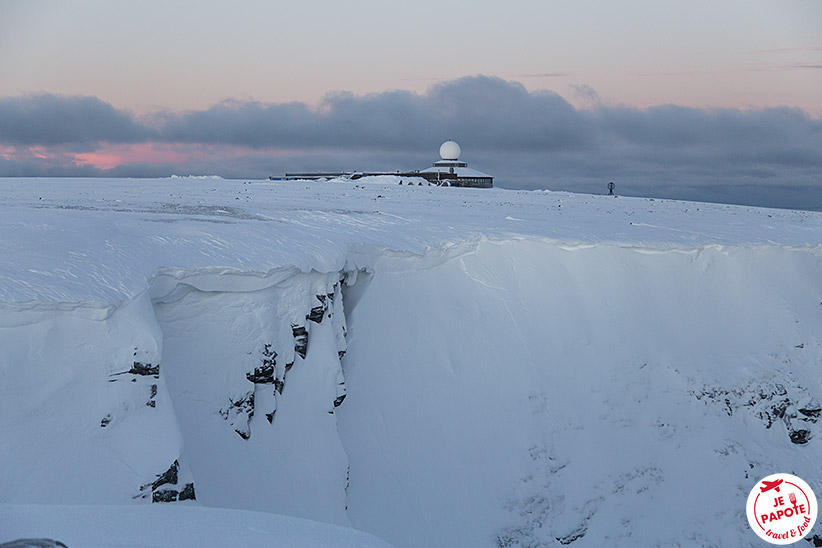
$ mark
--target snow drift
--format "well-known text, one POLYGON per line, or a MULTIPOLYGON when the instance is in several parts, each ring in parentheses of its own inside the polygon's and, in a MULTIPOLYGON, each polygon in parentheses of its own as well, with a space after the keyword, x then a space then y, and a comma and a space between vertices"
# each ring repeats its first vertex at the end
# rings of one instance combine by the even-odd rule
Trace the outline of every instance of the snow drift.
MULTIPOLYGON (((9 280, 0 309, 0 503, 128 506, 169 508, 167 516, 205 506, 277 513, 362 529, 401 547, 442 546, 759 546, 743 515, 747 493, 759 478, 778 471, 795 473, 822 492, 820 456, 822 289, 819 215, 675 203, 503 191, 483 193, 421 188, 306 186, 317 197, 271 195, 292 187, 260 185, 241 209, 219 204, 235 182, 187 182, 222 186, 212 199, 193 191, 174 212, 133 195, 126 204, 87 198, 73 210, 9 205, 1 223, 20 239, 3 244, 0 277, 9 280), (116 222, 116 231, 94 231, 66 257, 54 241, 37 248, 22 225, 83 234, 102 220, 116 222), (362 208, 378 196, 387 202, 374 213, 362 208), (614 240, 614 233, 635 228, 638 235, 614 240), (578 222, 580 237, 561 236, 578 222), (161 236, 150 216, 165 219, 161 236), (544 211, 566 211, 546 222, 544 211), (262 195, 268 209, 252 204, 262 195), (588 211, 596 226, 583 223, 588 211)), ((55 516, 37 506, 10 506, 0 513, 0 543, 15 512, 55 516)))
MULTIPOLYGON (((224 548, 228 546, 241 546, 245 548, 392 548, 388 544, 370 535, 347 528, 266 513, 187 506, 127 506, 0 505, 1 538, 27 539, 54 539, 69 547, 100 548, 115 548, 124 546, 224 548)), ((46 543, 18 545, 14 548, 52 546, 46 543)))

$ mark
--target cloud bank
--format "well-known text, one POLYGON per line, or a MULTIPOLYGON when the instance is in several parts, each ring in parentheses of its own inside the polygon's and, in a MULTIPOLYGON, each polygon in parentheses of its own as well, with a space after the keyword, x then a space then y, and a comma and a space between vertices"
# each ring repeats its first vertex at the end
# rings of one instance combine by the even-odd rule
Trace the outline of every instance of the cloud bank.
POLYGON ((785 107, 754 110, 684 108, 672 105, 643 109, 603 105, 592 87, 577 84, 572 91, 586 96, 592 108, 577 109, 559 95, 548 91, 530 92, 517 83, 489 77, 476 76, 435 84, 424 94, 396 91, 359 96, 344 92, 329 93, 316 108, 302 103, 269 104, 250 101, 226 100, 206 110, 158 113, 142 119, 93 97, 69 97, 44 94, 0 98, 0 176, 166 176, 172 174, 217 174, 225 177, 256 178, 302 170, 407 170, 425 168, 435 159, 439 143, 448 138, 461 142, 464 159, 472 166, 495 175, 497 186, 599 192, 612 180, 620 193, 794 207, 822 207, 822 121, 798 109, 785 107), (143 151, 143 156, 109 159, 106 170, 99 161, 114 145, 143 151), (151 157, 152 147, 174 148, 176 161, 151 157))

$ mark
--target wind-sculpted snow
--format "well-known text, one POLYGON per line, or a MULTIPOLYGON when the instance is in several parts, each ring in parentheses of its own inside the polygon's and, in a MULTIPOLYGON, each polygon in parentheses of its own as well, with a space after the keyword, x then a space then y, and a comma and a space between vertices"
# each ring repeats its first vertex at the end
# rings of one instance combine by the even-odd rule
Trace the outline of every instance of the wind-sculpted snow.
POLYGON ((8 305, 0 310, 0 376, 2 383, 0 414, 2 425, 0 492, 1 502, 34 503, 40 502, 101 504, 123 503, 135 497, 152 497, 152 489, 140 490, 141 485, 150 484, 179 457, 181 448, 180 432, 162 373, 162 337, 149 297, 144 293, 116 307, 88 304, 73 306, 38 306, 8 305))
MULTIPOLYGON (((822 345, 822 214, 601 196, 401 186, 382 182, 283 183, 180 179, 160 181, 2 181, 0 275, 0 503, 125 505, 168 508, 167 517, 205 506, 277 513, 357 527, 401 547, 684 546, 759 546, 743 515, 747 493, 760 477, 785 470, 821 487, 822 345)), ((37 507, 13 506, 0 512, 0 543, 7 542, 1 518, 19 512, 54 522, 56 513, 37 507)), ((59 528, 29 528, 14 537, 58 538, 59 528)), ((244 526, 251 514, 214 516, 244 526)))
POLYGON ((776 246, 655 252, 602 245, 568 250, 546 242, 481 242, 474 251, 432 266, 408 257, 385 256, 375 264, 375 277, 349 314, 349 350, 344 362, 349 397, 339 413, 341 435, 351 466, 348 506, 352 524, 401 546, 760 546, 744 515, 746 496, 758 479, 778 470, 788 470, 821 486, 822 426, 818 422, 822 392, 822 287, 819 249, 787 249, 776 246))
POLYGON ((213 548, 240 547, 249 548, 392 548, 390 545, 370 535, 347 528, 295 518, 258 512, 196 507, 118 506, 60 506, 30 505, 14 506, 0 504, 0 544, 5 548, 4 541, 47 536, 61 543, 15 544, 8 548, 33 548, 66 546, 70 548, 113 548, 128 547, 213 548))
POLYGON ((0 344, 5 397, 0 401, 4 439, 4 466, 0 478, 0 501, 22 503, 126 504, 133 501, 168 502, 198 500, 207 505, 278 512, 347 525, 345 498, 347 463, 336 430, 335 410, 346 397, 340 359, 346 348, 341 283, 355 280, 358 273, 301 273, 292 268, 266 274, 244 275, 221 271, 165 271, 157 275, 149 290, 117 307, 30 307, 10 305, 1 317, 0 344))
POLYGON ((622 197, 578 195, 563 192, 468 189, 399 185, 399 178, 381 177, 377 181, 315 182, 234 181, 218 179, 0 179, 0 302, 39 300, 63 302, 96 301, 116 303, 139 294, 160 269, 170 267, 190 271, 218 266, 241 272, 262 272, 292 265, 303 271, 336 272, 367 266, 381 249, 418 254, 469 240, 522 238, 543 239, 570 246, 602 244, 653 249, 693 249, 711 245, 818 245, 822 240, 822 215, 817 213, 622 197))

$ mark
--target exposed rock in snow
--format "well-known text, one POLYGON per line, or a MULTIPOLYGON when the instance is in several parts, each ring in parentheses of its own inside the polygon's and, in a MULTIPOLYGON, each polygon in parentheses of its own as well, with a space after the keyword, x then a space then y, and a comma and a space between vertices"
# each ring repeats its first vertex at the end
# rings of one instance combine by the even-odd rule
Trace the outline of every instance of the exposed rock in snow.
POLYGON ((178 491, 171 489, 161 489, 163 490, 152 491, 152 499, 151 499, 153 503, 163 502, 167 503, 169 502, 173 502, 178 500, 178 491))
POLYGON ((140 487, 141 494, 133 498, 147 498, 150 492, 152 503, 163 502, 170 502, 188 500, 195 500, 194 483, 186 483, 181 491, 174 488, 180 483, 179 477, 180 467, 178 461, 175 460, 168 469, 157 477, 153 482, 144 485, 140 487))
POLYGON ((36 539, 20 539, 8 542, 0 543, 0 548, 68 548, 64 543, 50 539, 38 538, 36 539))
MULTIPOLYGON (((307 351, 308 339, 308 334, 305 326, 299 326, 293 325, 292 330, 294 341, 294 350, 300 357, 304 359, 307 351)), ((294 362, 290 362, 287 366, 287 370, 290 369, 294 362)))
POLYGON ((164 369, 175 402, 182 410, 180 416, 186 457, 196 481, 198 502, 273 510, 314 517, 345 524, 344 475, 348 465, 336 431, 336 420, 327 414, 345 391, 336 334, 344 330, 345 320, 342 308, 335 310, 328 295, 339 291, 339 274, 301 273, 291 271, 287 276, 271 275, 269 284, 257 279, 253 291, 243 286, 243 278, 221 273, 219 278, 189 278, 179 273, 177 284, 154 294, 155 311, 163 332, 164 369), (293 327, 299 320, 305 321, 319 294, 326 298, 319 324, 310 320, 305 326, 293 327), (235 438, 225 438, 225 423, 235 438), (215 414, 225 420, 215 422, 215 414))
POLYGON ((155 378, 159 376, 159 365, 153 365, 149 363, 144 364, 140 362, 135 361, 131 368, 128 372, 129 374, 147 376, 155 376, 155 378))
POLYGON ((242 397, 236 400, 229 398, 229 404, 227 408, 219 410, 220 415, 227 420, 236 433, 243 439, 249 439, 251 434, 250 429, 251 420, 254 415, 254 402, 255 396, 253 391, 249 391, 242 397))
POLYGON ((310 313, 305 318, 316 323, 320 323, 323 319, 325 314, 325 306, 318 306, 311 309, 310 313))
POLYGON ((177 499, 181 501, 188 500, 195 500, 196 496, 194 487, 194 483, 186 483, 183 488, 179 493, 179 498, 177 499))
POLYGON ((163 485, 171 484, 176 485, 178 481, 179 462, 175 460, 166 472, 160 475, 151 485, 152 491, 156 490, 163 485))
POLYGON ((262 352, 262 362, 260 366, 255 367, 253 372, 246 373, 246 378, 253 383, 258 384, 273 384, 275 381, 275 370, 277 353, 271 349, 272 344, 266 343, 262 352))
POLYGON ((784 385, 769 379, 765 379, 759 382, 750 382, 743 387, 732 389, 703 388, 700 392, 694 392, 695 399, 716 405, 721 403, 724 412, 729 416, 740 410, 746 410, 761 420, 767 430, 778 423, 783 425, 789 438, 793 443, 801 445, 806 443, 812 438, 821 410, 813 396, 809 395, 807 390, 798 385, 791 386, 789 390, 784 385))

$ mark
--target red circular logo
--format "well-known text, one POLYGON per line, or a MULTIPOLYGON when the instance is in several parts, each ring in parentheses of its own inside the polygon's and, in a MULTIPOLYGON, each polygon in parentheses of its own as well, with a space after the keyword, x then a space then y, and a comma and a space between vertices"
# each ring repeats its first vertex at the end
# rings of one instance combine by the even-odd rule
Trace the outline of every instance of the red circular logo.
POLYGON ((782 473, 771 475, 763 479, 754 486, 749 495, 746 508, 748 520, 755 533, 764 540, 773 544, 782 545, 792 544, 806 536, 815 524, 818 509, 815 495, 809 485, 800 478, 789 474, 782 473))

